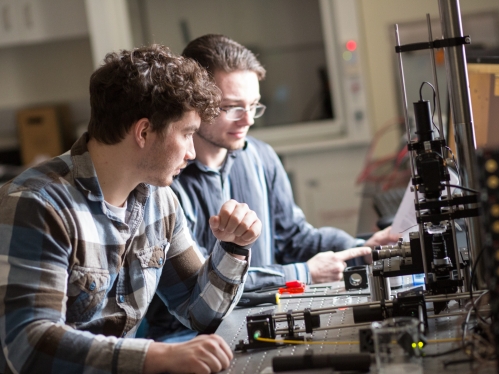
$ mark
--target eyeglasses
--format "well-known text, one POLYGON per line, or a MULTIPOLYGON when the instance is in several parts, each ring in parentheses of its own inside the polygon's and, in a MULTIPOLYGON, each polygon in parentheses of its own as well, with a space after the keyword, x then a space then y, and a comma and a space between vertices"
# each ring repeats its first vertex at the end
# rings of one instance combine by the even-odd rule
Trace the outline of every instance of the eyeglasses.
POLYGON ((219 108, 226 113, 226 119, 236 121, 243 118, 246 112, 249 112, 253 118, 259 118, 264 114, 266 107, 265 105, 258 103, 258 104, 250 106, 250 108, 246 109, 242 107, 232 107, 224 109, 225 108, 219 108))

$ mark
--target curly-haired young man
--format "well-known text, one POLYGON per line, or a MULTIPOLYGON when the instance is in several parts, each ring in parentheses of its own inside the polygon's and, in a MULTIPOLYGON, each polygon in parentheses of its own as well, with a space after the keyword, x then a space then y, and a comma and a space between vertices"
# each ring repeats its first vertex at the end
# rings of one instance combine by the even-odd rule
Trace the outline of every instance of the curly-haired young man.
POLYGON ((224 315, 230 311, 242 291, 250 256, 249 247, 259 235, 262 223, 247 206, 230 199, 210 220, 210 230, 218 239, 209 258, 204 261, 189 233, 184 215, 176 197, 168 186, 194 156, 193 136, 202 121, 211 121, 219 114, 220 92, 203 69, 190 59, 176 56, 164 47, 155 45, 134 50, 108 54, 102 66, 90 78, 91 117, 88 130, 67 153, 26 171, 0 189, 0 332, 2 350, 0 357, 0 373, 60 372, 110 373, 215 372, 228 367, 232 354, 226 343, 216 335, 202 335, 187 343, 171 345, 133 338, 155 292, 184 324, 199 331, 212 332, 224 315))

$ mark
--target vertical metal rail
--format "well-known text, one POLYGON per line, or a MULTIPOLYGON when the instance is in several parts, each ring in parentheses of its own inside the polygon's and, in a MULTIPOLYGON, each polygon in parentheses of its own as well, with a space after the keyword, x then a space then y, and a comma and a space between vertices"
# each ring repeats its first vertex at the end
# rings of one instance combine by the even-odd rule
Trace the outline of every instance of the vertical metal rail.
MULTIPOLYGON (((433 79, 435 87, 436 98, 435 102, 437 107, 438 112, 439 124, 439 134, 441 139, 445 140, 443 129, 443 124, 441 108, 439 89, 438 80, 436 69, 435 58, 435 52, 433 48, 430 48, 431 60, 433 79)), ((462 279, 458 244, 454 219, 451 219, 450 222, 454 247, 455 265, 457 270, 458 280, 462 279)), ((433 37, 432 32, 430 15, 426 14, 427 20, 429 43, 433 42, 433 37)), ((451 198, 451 192, 450 187, 447 183, 446 191, 448 200, 451 198)), ((446 153, 446 149, 442 146, 441 151, 442 157, 445 157, 446 153)), ((451 205, 449 205, 451 216, 454 211, 454 207, 451 205)), ((464 289, 466 289, 468 285, 464 285, 464 289)))
MULTIPOLYGON (((472 113, 464 45, 444 48, 446 71, 450 101, 453 119, 456 148, 459 165, 459 173, 462 186, 476 190, 479 188, 477 170, 477 163, 475 151, 476 145, 472 117, 472 113)), ((444 38, 463 37, 459 0, 438 0, 442 33, 444 38)), ((466 218, 468 247, 473 264, 477 262, 477 258, 482 248, 480 217, 466 218)), ((478 263, 476 270, 477 288, 485 287, 483 263, 478 263)))
MULTIPOLYGON (((401 90, 403 98, 403 102, 404 116, 406 128, 408 143, 411 143, 411 137, 407 105, 407 97, 403 65, 402 57, 402 53, 398 53, 399 70, 401 86, 401 90)), ((423 223, 418 224, 419 230, 420 241, 424 272, 426 282, 428 279, 428 271, 426 263, 426 258, 424 238, 424 230, 423 223)), ((410 155, 411 174, 414 179, 415 176, 415 170, 413 152, 411 150, 410 155)), ((400 46, 400 37, 399 33, 398 24, 395 24, 395 34, 397 46, 400 46)), ((415 202, 419 202, 418 193, 416 187, 414 190, 415 202)))

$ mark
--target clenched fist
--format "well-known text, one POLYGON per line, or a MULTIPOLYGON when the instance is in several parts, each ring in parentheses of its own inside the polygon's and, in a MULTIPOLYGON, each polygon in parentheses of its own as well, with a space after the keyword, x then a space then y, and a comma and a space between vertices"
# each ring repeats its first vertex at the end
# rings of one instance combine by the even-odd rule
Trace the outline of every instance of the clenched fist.
POLYGON ((248 205, 244 203, 239 203, 232 199, 223 204, 218 215, 210 217, 209 224, 215 237, 222 241, 234 243, 241 246, 252 244, 259 236, 261 232, 262 225, 255 212, 249 209, 248 205))

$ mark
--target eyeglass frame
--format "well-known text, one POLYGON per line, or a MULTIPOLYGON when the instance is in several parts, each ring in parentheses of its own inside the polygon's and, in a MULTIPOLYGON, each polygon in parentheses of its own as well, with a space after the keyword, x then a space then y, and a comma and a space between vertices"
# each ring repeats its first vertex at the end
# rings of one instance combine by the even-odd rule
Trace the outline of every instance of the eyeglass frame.
POLYGON ((253 115, 253 118, 259 118, 264 114, 266 107, 264 104, 258 103, 256 104, 255 104, 253 108, 250 105, 250 109, 246 109, 242 107, 233 107, 226 109, 219 107, 220 110, 226 113, 226 115, 230 115, 228 114, 233 111, 242 110, 244 114, 242 114, 239 118, 235 119, 232 119, 228 118, 228 119, 233 121, 237 121, 243 118, 246 112, 250 112, 254 110, 256 112, 260 108, 262 108, 262 113, 257 115, 253 115))

